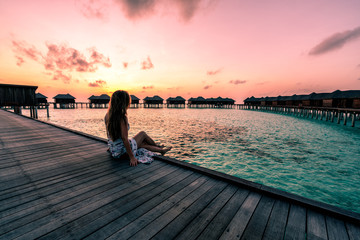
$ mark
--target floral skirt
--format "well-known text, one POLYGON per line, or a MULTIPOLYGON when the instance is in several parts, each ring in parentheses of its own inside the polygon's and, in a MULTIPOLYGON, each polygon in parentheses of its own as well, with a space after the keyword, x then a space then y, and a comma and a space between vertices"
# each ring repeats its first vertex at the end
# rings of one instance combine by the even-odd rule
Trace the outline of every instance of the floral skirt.
MULTIPOLYGON (((154 161, 152 157, 156 155, 156 154, 146 149, 142 148, 138 148, 136 141, 133 138, 129 140, 130 146, 135 157, 140 163, 149 164, 154 161)), ((120 158, 123 154, 127 153, 124 145, 121 139, 118 140, 113 142, 110 139, 108 142, 109 149, 111 154, 114 158, 120 158)))

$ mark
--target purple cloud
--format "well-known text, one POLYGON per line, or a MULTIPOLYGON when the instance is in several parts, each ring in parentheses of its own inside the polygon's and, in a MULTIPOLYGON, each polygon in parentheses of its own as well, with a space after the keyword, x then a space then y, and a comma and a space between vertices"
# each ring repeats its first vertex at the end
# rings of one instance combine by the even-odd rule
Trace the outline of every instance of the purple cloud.
POLYGON ((145 90, 148 89, 153 89, 155 87, 151 86, 144 86, 141 88, 145 90))
POLYGON ((132 20, 136 20, 155 14, 156 10, 160 8, 164 9, 165 12, 168 9, 172 9, 176 8, 178 11, 181 17, 184 21, 190 21, 201 8, 201 10, 208 9, 206 8, 214 2, 214 0, 115 0, 116 3, 119 4, 124 13, 125 13, 126 17, 132 20), (200 4, 204 2, 203 6, 200 4))
POLYGON ((247 82, 246 80, 232 80, 228 82, 235 85, 242 84, 243 84, 247 82))
POLYGON ((107 82, 103 80, 98 80, 92 83, 89 83, 88 86, 91 87, 102 87, 107 84, 107 82))
POLYGON ((213 86, 211 85, 206 85, 206 87, 205 85, 203 89, 206 90, 207 90, 213 86))
POLYGON ((355 29, 342 32, 338 33, 336 33, 325 39, 313 48, 310 50, 309 55, 318 55, 326 53, 342 47, 346 44, 360 37, 360 27, 355 28, 355 29))
POLYGON ((207 71, 207 75, 208 75, 212 76, 217 74, 221 72, 223 70, 221 69, 217 69, 219 70, 211 71, 207 71))
POLYGON ((17 60, 17 65, 20 66, 25 62, 25 59, 29 59, 42 64, 47 71, 51 72, 53 76, 53 80, 61 80, 65 83, 69 83, 71 79, 71 74, 69 73, 73 71, 82 72, 95 72, 98 68, 98 66, 103 66, 109 68, 112 66, 109 58, 100 53, 93 47, 87 50, 89 58, 78 50, 70 47, 65 44, 60 45, 48 43, 47 45, 47 55, 43 54, 33 46, 30 45, 23 41, 12 41, 13 47, 13 51, 17 60))

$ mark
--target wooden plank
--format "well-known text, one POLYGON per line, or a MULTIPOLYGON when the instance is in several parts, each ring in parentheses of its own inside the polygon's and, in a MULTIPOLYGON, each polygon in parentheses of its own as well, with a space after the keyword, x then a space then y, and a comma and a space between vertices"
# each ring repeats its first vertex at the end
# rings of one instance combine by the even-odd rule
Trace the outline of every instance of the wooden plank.
POLYGON ((11 218, 17 217, 18 218, 22 218, 30 212, 39 214, 42 209, 47 207, 42 205, 38 206, 37 202, 42 202, 43 198, 39 197, 39 193, 54 205, 65 200, 69 200, 75 196, 81 194, 89 190, 100 188, 101 192, 113 185, 120 184, 119 178, 114 175, 118 174, 122 174, 122 178, 129 176, 133 178, 143 175, 145 171, 154 170, 155 163, 150 169, 144 169, 138 168, 130 172, 126 169, 118 170, 116 169, 112 172, 106 172, 99 175, 93 173, 74 180, 64 181, 42 188, 38 188, 34 191, 30 192, 30 195, 22 195, 21 198, 16 197, 13 202, 7 203, 6 204, 7 209, 1 212, 0 213, 3 223, 7 220, 6 216, 11 214, 11 218), (22 214, 13 214, 19 212, 22 214), (23 203, 20 201, 24 199, 23 203))
POLYGON ((345 225, 343 221, 339 220, 329 216, 326 216, 326 224, 328 239, 331 240, 335 240, 340 239, 345 240, 349 239, 345 225))
MULTIPOLYGON (((237 191, 216 216, 206 227, 202 233, 196 238, 199 239, 205 240, 210 239, 219 239, 219 238, 240 208, 247 197, 249 193, 249 191, 244 189, 238 189, 237 191)), ((179 235, 179 239, 185 239, 187 238, 180 237, 179 235)))
POLYGON ((36 172, 32 172, 28 171, 24 172, 22 176, 14 177, 16 176, 5 178, 8 180, 2 179, 0 186, 2 191, 7 191, 7 190, 11 191, 15 187, 20 186, 29 182, 30 180, 33 182, 47 178, 56 176, 59 174, 70 173, 74 171, 78 171, 82 169, 84 170, 93 167, 90 165, 94 165, 102 161, 104 162, 112 160, 109 156, 104 156, 102 159, 97 156, 89 156, 85 159, 81 159, 77 161, 73 157, 74 162, 68 165, 64 162, 60 159, 62 158, 56 159, 59 165, 53 165, 53 168, 43 169, 43 171, 37 170, 36 172), (31 179, 29 177, 30 174, 31 179))
MULTIPOLYGON (((73 193, 74 197, 70 196, 64 195, 64 199, 62 202, 60 198, 55 200, 59 203, 53 202, 51 208, 62 209, 92 197, 98 194, 104 194, 104 192, 108 191, 122 183, 117 177, 112 184, 108 184, 95 189, 97 191, 89 191, 84 194, 78 193, 73 193)), ((30 210, 34 209, 34 211, 30 214, 22 217, 18 220, 14 222, 9 222, 11 229, 2 229, 9 231, 12 229, 20 226, 45 216, 47 215, 47 211, 49 207, 48 201, 45 205, 40 205, 39 208, 41 209, 36 209, 37 205, 33 206, 30 210)), ((133 174, 132 176, 140 177, 144 175, 141 171, 137 174, 133 174)), ((49 196, 46 196, 46 199, 50 201, 49 196)), ((87 186, 85 184, 84 188, 87 186)))
POLYGON ((229 224, 226 229, 221 236, 220 239, 240 239, 248 223, 254 212, 254 211, 258 204, 261 198, 261 195, 257 193, 253 192, 251 192, 245 200, 244 202, 229 224))
MULTIPOLYGON (((25 234, 29 238, 37 238, 63 225, 63 221, 71 221, 79 217, 105 205, 110 204, 115 200, 132 192, 146 185, 150 184, 154 181, 169 173, 166 171, 157 172, 156 170, 153 174, 151 173, 146 174, 136 179, 130 181, 126 179, 127 181, 109 190, 68 206, 62 207, 57 207, 56 210, 57 214, 62 216, 61 219, 57 218, 54 219, 53 216, 49 215, 36 219, 21 219, 25 223, 21 223, 21 227, 9 226, 12 230, 3 235, 6 238, 11 238, 25 234)), ((176 168, 169 168, 174 170, 176 168)))
POLYGON ((166 238, 171 239, 175 238, 178 233, 184 228, 197 216, 205 209, 207 209, 209 204, 218 196, 221 195, 227 185, 227 184, 223 182, 218 182, 221 183, 212 188, 198 199, 186 209, 182 209, 181 213, 164 228, 151 238, 153 239, 157 239, 161 240, 166 238))
POLYGON ((17 178, 10 181, 6 181, 0 182, 0 188, 2 192, 7 193, 26 187, 25 184, 29 185, 38 184, 38 183, 53 179, 53 178, 57 178, 65 176, 70 176, 75 173, 81 171, 85 172, 95 168, 99 167, 98 164, 102 164, 105 167, 110 168, 109 164, 103 164, 109 161, 116 162, 107 157, 100 159, 103 161, 99 161, 99 157, 93 156, 88 157, 90 158, 84 159, 80 164, 73 164, 72 167, 59 167, 45 171, 34 174, 31 174, 31 179, 26 175, 17 178))
POLYGON ((216 188, 224 186, 222 182, 222 184, 217 181, 210 179, 201 186, 198 190, 193 192, 180 201, 179 203, 173 206, 163 214, 149 223, 147 226, 141 229, 128 239, 144 239, 153 236, 173 219, 198 199, 209 190, 215 186, 216 188))
POLYGON ((242 236, 242 239, 252 239, 256 240, 258 239, 262 239, 262 237, 264 232, 274 204, 275 200, 266 196, 263 196, 260 201, 256 208, 254 213, 245 229, 245 230, 242 236))
POLYGON ((348 222, 345 224, 347 229, 348 235, 350 240, 360 240, 360 226, 358 225, 354 225, 356 224, 348 222))
POLYGON ((220 211, 227 203, 235 193, 238 189, 232 185, 228 185, 224 191, 220 194, 199 214, 189 223, 187 225, 184 229, 182 229, 181 233, 176 236, 176 239, 189 239, 198 237, 198 236, 212 220, 220 211))
MULTIPOLYGON (((97 218, 92 217, 92 221, 83 221, 84 228, 82 224, 76 224, 76 227, 70 228, 69 231, 70 231, 80 238, 95 239, 100 239, 111 235, 137 218, 146 212, 152 209, 182 189, 200 176, 189 171, 181 171, 179 175, 171 175, 171 180, 167 181, 144 194, 142 193, 137 197, 120 206, 116 212, 112 211, 105 213, 101 210, 97 218)), ((68 239, 68 236, 62 236, 61 239, 68 239)))
POLYGON ((307 239, 311 240, 312 239, 328 239, 327 236, 326 225, 325 221, 325 217, 321 214, 315 212, 311 210, 308 210, 307 213, 307 239))
MULTIPOLYGON (((54 234, 64 234, 64 232, 60 229, 65 227, 68 230, 65 232, 70 232, 77 236, 77 238, 83 238, 97 230, 111 223, 116 219, 140 206, 150 199, 155 197, 165 189, 174 184, 171 180, 175 178, 175 179, 188 176, 189 172, 187 173, 182 169, 178 169, 158 179, 151 184, 136 190, 131 193, 119 198, 110 205, 100 208, 62 226, 58 229, 49 235, 42 236, 47 239, 54 234)), ((63 235, 60 239, 69 239, 69 236, 63 235)), ((104 238, 103 234, 100 238, 104 238)))
POLYGON ((285 232, 285 236, 284 239, 305 239, 306 237, 306 209, 297 205, 291 205, 285 232))
POLYGON ((265 240, 279 240, 284 238, 285 231, 287 220, 289 209, 289 204, 286 202, 280 200, 276 200, 273 209, 271 213, 270 218, 265 230, 263 238, 265 240))
MULTIPOLYGON (((28 178, 26 182, 21 182, 15 185, 11 184, 14 181, 10 181, 11 187, 5 190, 1 190, 2 193, 0 197, 0 201, 9 198, 19 195, 25 194, 31 191, 36 188, 34 187, 40 188, 51 185, 57 182, 65 181, 70 179, 96 173, 100 173, 114 170, 118 170, 121 168, 126 168, 125 164, 119 165, 121 164, 115 164, 110 166, 101 162, 99 162, 97 158, 91 158, 87 160, 87 166, 80 168, 74 168, 68 171, 61 169, 57 168, 52 171, 47 172, 49 173, 44 172, 43 178, 34 180, 30 182, 28 178)), ((16 179, 17 183, 20 179, 16 179)))
POLYGON ((131 237, 137 232, 145 227, 155 219, 160 216, 174 206, 179 204, 179 202, 191 194, 195 192, 204 191, 200 189, 204 189, 204 184, 208 184, 205 187, 209 185, 207 182, 208 178, 204 177, 200 177, 184 188, 154 208, 149 211, 145 213, 140 217, 133 221, 131 223, 120 229, 114 234, 109 237, 109 239, 126 239, 131 237))

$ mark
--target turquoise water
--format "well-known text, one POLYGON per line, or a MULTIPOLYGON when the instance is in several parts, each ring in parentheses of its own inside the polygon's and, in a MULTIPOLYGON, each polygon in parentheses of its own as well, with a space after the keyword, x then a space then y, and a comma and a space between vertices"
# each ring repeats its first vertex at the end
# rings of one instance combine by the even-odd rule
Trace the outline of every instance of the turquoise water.
MULTIPOLYGON (((144 130, 158 142, 174 147, 168 156, 269 186, 273 187, 360 213, 360 129, 316 120, 310 120, 276 114, 252 111, 228 109, 140 109, 129 109, 130 135, 134 135, 138 132, 144 130)), ((50 109, 50 119, 45 118, 46 111, 39 110, 40 119, 105 138, 105 128, 103 120, 106 109, 50 109)))

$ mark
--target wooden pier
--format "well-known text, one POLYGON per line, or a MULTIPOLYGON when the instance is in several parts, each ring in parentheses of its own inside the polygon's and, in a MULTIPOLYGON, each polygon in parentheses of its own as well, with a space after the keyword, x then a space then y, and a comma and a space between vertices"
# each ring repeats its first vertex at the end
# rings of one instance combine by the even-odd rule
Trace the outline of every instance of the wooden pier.
POLYGON ((47 124, 8 112, 0 109, 0 239, 175 239, 352 239, 360 239, 360 214, 348 211, 304 198, 255 183, 165 157, 160 157, 150 165, 129 166, 128 161, 113 160, 106 151, 107 147, 103 139, 47 124))
POLYGON ((360 109, 346 108, 338 108, 322 107, 284 106, 267 106, 245 105, 239 105, 237 109, 252 110, 276 113, 290 115, 304 118, 320 120, 346 125, 350 125, 351 127, 355 127, 356 123, 360 121, 360 109))

